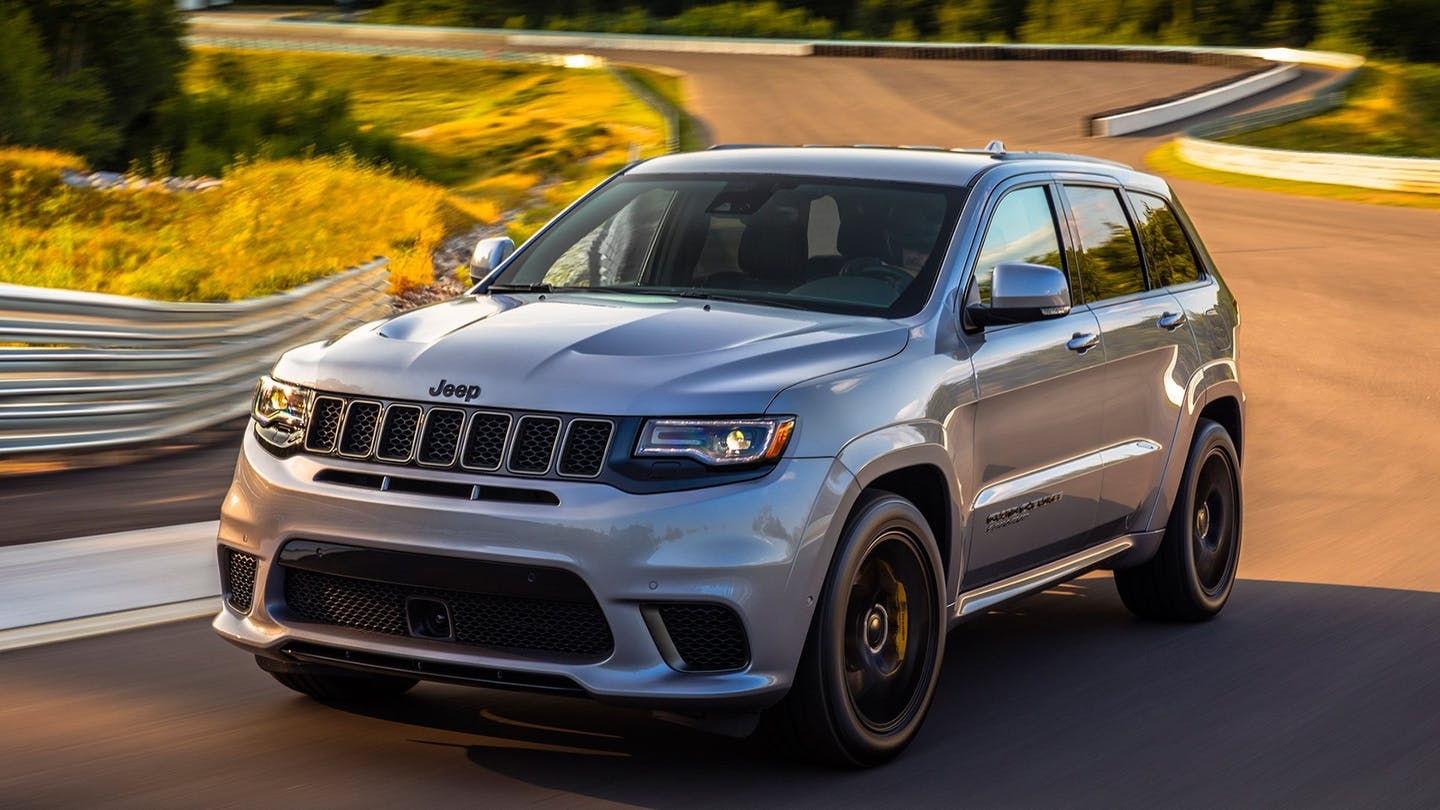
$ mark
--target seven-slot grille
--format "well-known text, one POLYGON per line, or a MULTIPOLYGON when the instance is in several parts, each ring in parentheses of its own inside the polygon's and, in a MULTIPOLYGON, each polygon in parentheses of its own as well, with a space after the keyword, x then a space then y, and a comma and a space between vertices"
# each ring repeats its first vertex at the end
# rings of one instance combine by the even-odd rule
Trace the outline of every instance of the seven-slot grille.
POLYGON ((307 452, 404 465, 533 476, 555 475, 571 478, 596 478, 603 470, 615 429, 613 421, 584 417, 566 417, 544 414, 519 414, 461 407, 354 399, 321 393, 316 399, 303 447, 307 452))

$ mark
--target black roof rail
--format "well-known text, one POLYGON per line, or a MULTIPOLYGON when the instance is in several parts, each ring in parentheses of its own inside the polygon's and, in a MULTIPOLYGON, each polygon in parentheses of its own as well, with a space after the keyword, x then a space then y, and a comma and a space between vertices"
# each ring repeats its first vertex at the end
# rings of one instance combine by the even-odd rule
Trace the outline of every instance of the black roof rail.
MULTIPOLYGON (((1009 161, 1022 160, 1059 160, 1120 168, 1129 170, 1134 167, 1121 162, 1089 156, 1058 152, 1026 151, 1008 151, 1002 141, 993 140, 983 148, 951 148, 927 145, 861 144, 842 145, 832 144, 802 144, 799 148, 880 149, 941 152, 990 157, 995 160, 1009 161)), ((767 148, 795 148, 793 144, 736 143, 710 145, 707 151, 767 148)))
POLYGON ((1107 166, 1132 170, 1133 166, 1121 162, 1089 156, 1055 152, 1045 152, 1033 151, 1031 152, 1007 152, 994 155, 996 160, 1061 160, 1107 166))

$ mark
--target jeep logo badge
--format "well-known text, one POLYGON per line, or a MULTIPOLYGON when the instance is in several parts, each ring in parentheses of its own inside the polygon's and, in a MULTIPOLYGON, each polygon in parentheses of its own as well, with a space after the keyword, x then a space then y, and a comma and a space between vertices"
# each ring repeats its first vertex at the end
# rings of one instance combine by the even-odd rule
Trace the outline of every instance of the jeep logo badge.
POLYGON ((461 399, 468 403, 479 397, 481 390, 480 386, 451 383, 446 379, 442 378, 436 385, 427 390, 432 397, 441 397, 461 399))

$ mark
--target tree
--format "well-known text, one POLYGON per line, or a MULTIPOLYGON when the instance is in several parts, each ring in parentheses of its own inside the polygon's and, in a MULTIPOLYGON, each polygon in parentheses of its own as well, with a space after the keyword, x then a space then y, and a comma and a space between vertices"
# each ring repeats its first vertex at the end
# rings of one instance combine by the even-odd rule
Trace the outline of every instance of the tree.
POLYGON ((0 72, 0 143, 42 146, 83 153, 88 157, 102 156, 114 151, 120 144, 119 133, 100 120, 107 100, 103 91, 90 74, 80 73, 61 79, 54 76, 49 55, 44 49, 39 32, 28 11, 17 3, 0 1, 0 72))
MULTIPOLYGON (((184 22, 172 0, 20 0, 10 3, 28 11, 49 58, 52 77, 63 86, 93 94, 95 87, 104 91, 99 123, 129 145, 135 144, 160 104, 180 91, 180 72, 188 55, 182 40, 184 22)), ((84 150, 98 160, 117 159, 126 156, 112 147, 107 155, 101 143, 97 143, 84 150)))

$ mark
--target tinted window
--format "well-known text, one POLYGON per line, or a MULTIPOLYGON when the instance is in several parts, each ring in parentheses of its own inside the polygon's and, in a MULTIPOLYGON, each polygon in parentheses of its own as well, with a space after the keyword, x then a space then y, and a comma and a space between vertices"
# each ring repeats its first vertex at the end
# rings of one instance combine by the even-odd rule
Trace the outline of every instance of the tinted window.
POLYGON ((624 178, 601 189, 524 248, 496 282, 501 285, 546 285, 554 292, 603 289, 631 293, 736 299, 787 306, 897 317, 916 313, 928 299, 963 197, 963 190, 919 185, 755 175, 697 175, 624 178))
POLYGON ((976 281, 980 302, 990 303, 991 283, 995 266, 1008 262, 1021 262, 1051 266, 1063 270, 1060 242, 1048 193, 1044 187, 1031 187, 1010 192, 997 205, 987 229, 976 268, 976 281))
POLYGON ((1067 186, 1064 190, 1079 233, 1079 266, 1083 301, 1087 303, 1139 292, 1146 289, 1145 278, 1134 236, 1117 191, 1113 189, 1081 186, 1067 186))
POLYGON ((1157 286, 1167 286, 1187 283, 1199 279, 1199 262, 1173 211, 1165 201, 1151 195, 1131 192, 1129 196, 1137 217, 1137 226, 1154 281, 1157 286))

